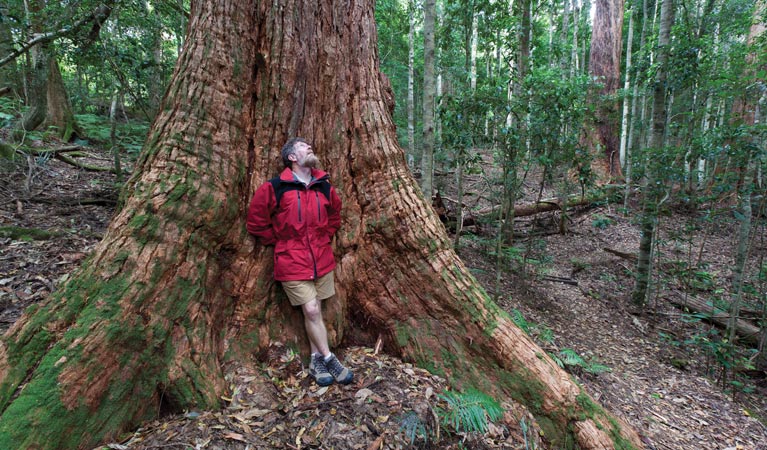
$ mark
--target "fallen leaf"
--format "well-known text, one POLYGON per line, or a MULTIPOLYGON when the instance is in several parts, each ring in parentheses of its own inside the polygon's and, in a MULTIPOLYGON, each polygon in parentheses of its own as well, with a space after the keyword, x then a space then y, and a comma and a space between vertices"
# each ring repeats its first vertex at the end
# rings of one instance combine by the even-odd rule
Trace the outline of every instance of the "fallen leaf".
POLYGON ((248 410, 239 414, 234 415, 235 418, 242 421, 246 421, 253 418, 259 418, 273 411, 269 409, 262 409, 254 408, 249 410, 248 410))
POLYGON ((317 391, 311 394, 309 395, 313 397, 318 397, 323 395, 329 390, 329 386, 326 386, 319 388, 317 391))
POLYGON ((358 404, 362 404, 369 396, 373 395, 373 391, 369 389, 365 388, 363 388, 356 392, 355 396, 358 400, 355 402, 358 404))
POLYGON ((382 448, 383 447, 384 435, 382 434, 372 443, 367 447, 367 450, 378 450, 382 448))
POLYGON ((243 442, 247 442, 247 441, 242 434, 236 433, 229 431, 231 432, 224 433, 223 436, 224 438, 229 439, 235 440, 243 442))

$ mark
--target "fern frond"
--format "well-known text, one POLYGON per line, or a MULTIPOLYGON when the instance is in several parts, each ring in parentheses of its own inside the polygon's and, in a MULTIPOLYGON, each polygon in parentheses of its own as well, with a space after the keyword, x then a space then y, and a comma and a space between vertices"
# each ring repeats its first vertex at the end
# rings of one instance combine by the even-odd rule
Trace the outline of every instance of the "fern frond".
POLYGON ((578 353, 571 349, 567 348, 560 350, 559 355, 564 365, 569 366, 576 366, 583 367, 586 362, 578 353))
POLYGON ((469 390, 463 393, 458 393, 449 391, 438 396, 448 404, 446 410, 440 410, 443 424, 448 425, 459 432, 473 432, 486 433, 488 426, 488 421, 492 422, 501 418, 503 414, 503 409, 498 402, 488 395, 478 390, 469 390))

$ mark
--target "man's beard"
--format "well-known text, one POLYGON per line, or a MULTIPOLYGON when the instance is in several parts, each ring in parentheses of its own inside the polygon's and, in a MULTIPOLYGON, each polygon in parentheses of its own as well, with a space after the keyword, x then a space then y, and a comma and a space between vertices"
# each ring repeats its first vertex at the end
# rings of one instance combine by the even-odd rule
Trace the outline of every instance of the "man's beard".
POLYGON ((298 163, 300 167, 311 168, 316 168, 319 163, 319 161, 315 154, 308 154, 307 155, 298 161, 298 163))

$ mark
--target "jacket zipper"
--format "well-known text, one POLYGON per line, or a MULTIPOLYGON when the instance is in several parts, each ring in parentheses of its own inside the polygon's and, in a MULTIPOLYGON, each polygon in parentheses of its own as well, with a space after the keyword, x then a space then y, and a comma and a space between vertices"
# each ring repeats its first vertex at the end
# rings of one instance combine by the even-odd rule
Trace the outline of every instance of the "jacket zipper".
POLYGON ((319 195, 317 191, 315 191, 315 192, 317 203, 318 217, 318 221, 321 221, 321 207, 319 197, 319 195))
POLYGON ((298 221, 300 224, 301 220, 301 204, 300 191, 297 191, 298 201, 298 221))

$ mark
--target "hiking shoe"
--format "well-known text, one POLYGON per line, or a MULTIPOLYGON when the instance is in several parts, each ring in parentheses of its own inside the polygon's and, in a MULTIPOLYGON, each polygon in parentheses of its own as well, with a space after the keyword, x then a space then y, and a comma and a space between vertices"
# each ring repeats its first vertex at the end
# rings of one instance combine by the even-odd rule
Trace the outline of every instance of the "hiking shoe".
POLYGON ((343 384, 347 384, 351 383, 353 379, 353 375, 352 371, 342 365, 340 361, 336 357, 333 353, 328 357, 330 358, 324 361, 325 366, 332 377, 334 377, 336 382, 343 384))
POLYGON ((316 353, 311 355, 311 360, 309 366, 309 374, 314 378, 316 383, 320 386, 328 386, 334 382, 334 377, 328 371, 323 355, 316 353))

